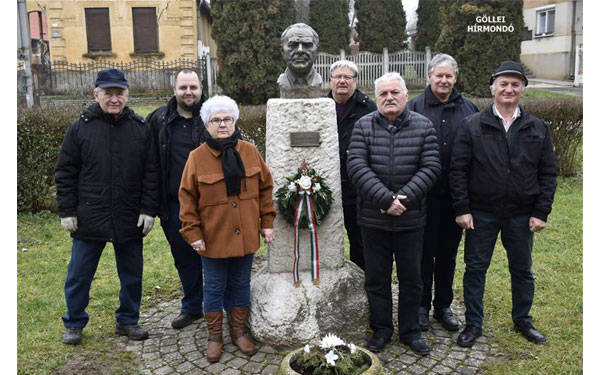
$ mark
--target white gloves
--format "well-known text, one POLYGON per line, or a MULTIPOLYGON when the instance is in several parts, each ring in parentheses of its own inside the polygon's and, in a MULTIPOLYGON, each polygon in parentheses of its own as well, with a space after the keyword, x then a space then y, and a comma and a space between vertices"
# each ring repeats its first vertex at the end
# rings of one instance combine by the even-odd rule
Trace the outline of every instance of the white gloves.
POLYGON ((143 227, 142 231, 143 235, 146 235, 150 232, 153 227, 154 221, 154 217, 148 216, 150 215, 140 214, 138 220, 137 227, 139 227, 143 225, 143 227))
POLYGON ((64 217, 66 218, 61 218, 61 225, 62 227, 70 232, 75 232, 77 229, 77 217, 64 217))

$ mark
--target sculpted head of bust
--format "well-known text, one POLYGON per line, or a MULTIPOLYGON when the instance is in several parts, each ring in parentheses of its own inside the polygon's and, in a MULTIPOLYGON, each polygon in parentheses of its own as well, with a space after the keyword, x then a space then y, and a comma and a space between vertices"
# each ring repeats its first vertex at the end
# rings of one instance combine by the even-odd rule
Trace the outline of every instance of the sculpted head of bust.
POLYGON ((296 76, 305 76, 309 74, 312 69, 317 53, 319 38, 317 33, 309 26, 303 23, 297 23, 290 26, 282 33, 281 38, 283 56, 288 69, 296 76))

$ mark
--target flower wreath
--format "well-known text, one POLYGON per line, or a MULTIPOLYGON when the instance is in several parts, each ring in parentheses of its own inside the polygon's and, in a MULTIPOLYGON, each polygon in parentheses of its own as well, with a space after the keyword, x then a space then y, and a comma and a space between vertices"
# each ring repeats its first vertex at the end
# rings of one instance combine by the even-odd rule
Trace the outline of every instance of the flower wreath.
MULTIPOLYGON (((309 191, 314 204, 313 208, 316 224, 320 225, 322 221, 328 214, 332 204, 333 200, 332 192, 320 175, 303 160, 302 164, 296 173, 292 176, 286 178, 289 183, 278 189, 276 193, 276 198, 280 211, 289 224, 294 225, 295 216, 299 201, 302 197, 301 192, 309 191)), ((303 209, 298 220, 298 227, 304 229, 308 228, 310 220, 307 215, 307 211, 303 209)))

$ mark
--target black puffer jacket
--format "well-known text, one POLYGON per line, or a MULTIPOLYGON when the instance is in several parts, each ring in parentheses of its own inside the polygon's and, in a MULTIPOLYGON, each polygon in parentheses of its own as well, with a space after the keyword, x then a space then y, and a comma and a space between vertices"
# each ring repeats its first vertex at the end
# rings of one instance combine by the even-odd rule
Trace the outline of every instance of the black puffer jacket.
POLYGON ((437 142, 433 125, 427 118, 415 112, 405 109, 401 116, 392 124, 377 111, 363 117, 356 123, 349 148, 348 167, 348 175, 358 191, 357 206, 358 223, 363 226, 380 230, 395 231, 414 230, 424 226, 426 217, 426 194, 433 186, 440 174, 440 166, 437 142), (391 205, 395 195, 406 195, 407 199, 402 202, 408 210, 399 216, 383 215, 380 210, 387 210, 391 205))
MULTIPOLYGON (((146 119, 150 124, 153 130, 157 145, 160 163, 160 179, 161 195, 159 215, 162 220, 168 220, 168 193, 169 165, 170 147, 171 125, 178 116, 176 99, 174 95, 167 104, 158 108, 148 115, 146 119)), ((200 117, 199 112, 202 105, 207 99, 203 94, 200 101, 193 109, 193 119, 192 140, 196 147, 204 143, 208 135, 205 127, 200 117)))
MULTIPOLYGON (((342 196, 342 205, 356 205, 356 189, 350 181, 347 172, 347 152, 355 123, 365 115, 377 110, 376 104, 366 95, 359 90, 355 90, 353 96, 347 101, 345 109, 341 119, 338 119, 337 123, 339 147, 342 196)), ((328 95, 328 97, 333 99, 331 89, 328 95)))
POLYGON ((479 111, 479 110, 471 101, 464 97, 454 88, 449 98, 445 103, 440 101, 431 90, 431 86, 427 86, 424 93, 410 100, 407 104, 408 109, 421 114, 428 118, 434 125, 439 146, 440 160, 442 168, 441 176, 428 194, 450 199, 450 191, 448 179, 452 149, 456 132, 459 126, 464 120, 464 118, 479 111))
POLYGON ((119 242, 123 242, 142 237, 142 228, 137 226, 139 214, 155 216, 158 210, 159 190, 159 173, 154 138, 150 127, 145 120, 126 107, 117 120, 102 111, 97 103, 91 106, 75 121, 67 128, 55 171, 55 181, 57 190, 58 212, 60 217, 78 217, 78 229, 70 236, 79 239, 119 242))
POLYGON ((517 128, 510 148, 508 144, 506 134, 500 119, 494 115, 491 106, 482 112, 469 116, 457 132, 451 164, 450 181, 453 204, 457 216, 469 213, 472 208, 491 212, 501 217, 507 217, 517 214, 527 214, 546 221, 551 209, 557 182, 556 159, 549 126, 541 120, 524 112, 521 106, 521 116, 510 126, 517 128))

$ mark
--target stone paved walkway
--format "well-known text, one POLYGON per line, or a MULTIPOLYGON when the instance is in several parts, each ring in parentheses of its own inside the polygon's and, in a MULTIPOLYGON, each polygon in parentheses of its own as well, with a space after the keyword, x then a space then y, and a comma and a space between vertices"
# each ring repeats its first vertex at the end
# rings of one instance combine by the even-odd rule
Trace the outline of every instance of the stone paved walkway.
MULTIPOLYGON (((229 375, 274 374, 284 356, 292 348, 275 348, 268 345, 257 344, 258 353, 250 357, 244 356, 230 341, 225 320, 223 325, 225 346, 223 355, 220 362, 212 364, 206 360, 204 351, 208 335, 204 318, 179 331, 171 328, 170 322, 179 314, 180 300, 161 303, 150 309, 142 310, 139 323, 149 330, 150 338, 140 342, 132 341, 120 336, 116 338, 117 346, 136 354, 140 360, 141 373, 145 375, 185 375, 218 374, 229 375)), ((384 366, 384 374, 391 374, 482 375, 481 367, 485 361, 495 357, 498 351, 497 345, 488 342, 485 336, 478 339, 475 345, 469 349, 459 347, 455 342, 459 332, 448 332, 431 317, 432 329, 422 335, 430 346, 432 352, 427 356, 414 355, 405 345, 399 343, 396 333, 384 351, 377 354, 384 366)), ((452 308, 461 324, 461 331, 464 326, 464 307, 455 301, 452 308)), ((394 306, 397 306, 397 285, 393 285, 394 297, 394 306)), ((364 342, 355 344, 364 346, 367 340, 366 336, 364 342)))
MULTIPOLYGON (((249 358, 240 352, 231 343, 228 336, 227 326, 224 322, 224 338, 225 342, 224 353, 219 363, 210 364, 203 355, 208 333, 203 319, 181 330, 171 329, 170 322, 179 314, 179 300, 159 304, 159 305, 142 313, 140 323, 149 329, 150 336, 147 340, 139 342, 128 340, 122 337, 116 338, 118 346, 132 352, 139 357, 142 375, 180 375, 221 374, 225 375, 248 374, 274 374, 281 360, 289 349, 283 348, 276 348, 266 345, 257 345, 258 352, 249 358)), ((422 357, 412 353, 406 346, 399 344, 395 335, 391 343, 378 356, 384 365, 384 374, 434 374, 469 375, 482 374, 481 367, 485 360, 497 354, 497 346, 486 342, 486 337, 479 338, 473 349, 460 348, 456 343, 458 332, 451 333, 443 329, 437 322, 432 319, 432 329, 423 335, 433 351, 427 356, 422 357)), ((453 306, 454 311, 461 312, 460 306, 453 306)), ((356 343, 362 346, 366 343, 356 343)))

